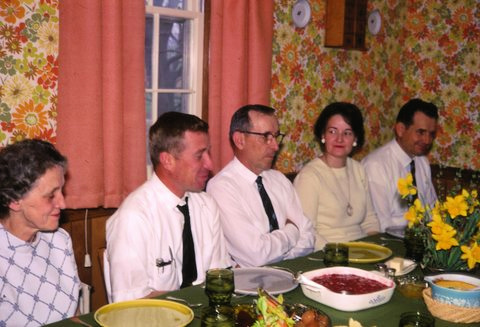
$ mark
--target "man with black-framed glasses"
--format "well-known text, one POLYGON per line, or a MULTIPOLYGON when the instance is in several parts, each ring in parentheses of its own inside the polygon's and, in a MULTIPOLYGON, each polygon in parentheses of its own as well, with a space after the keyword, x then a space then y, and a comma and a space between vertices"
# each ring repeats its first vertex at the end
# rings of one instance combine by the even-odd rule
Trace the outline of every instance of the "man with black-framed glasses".
POLYGON ((213 196, 220 207, 222 226, 227 243, 228 252, 240 267, 260 266, 308 254, 313 251, 315 242, 314 229, 311 222, 304 214, 298 197, 290 181, 280 172, 272 169, 272 164, 284 136, 279 130, 279 125, 273 108, 258 104, 243 106, 233 114, 229 135, 234 154, 233 160, 211 179, 207 186, 207 192, 213 196))

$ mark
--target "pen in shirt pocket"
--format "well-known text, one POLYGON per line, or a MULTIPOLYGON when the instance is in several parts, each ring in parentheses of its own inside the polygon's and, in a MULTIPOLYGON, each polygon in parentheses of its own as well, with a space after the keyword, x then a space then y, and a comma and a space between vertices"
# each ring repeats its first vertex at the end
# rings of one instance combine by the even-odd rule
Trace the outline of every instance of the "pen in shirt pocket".
POLYGON ((155 263, 157 268, 162 268, 162 274, 164 271, 164 267, 170 265, 174 262, 173 255, 173 251, 172 253, 171 247, 169 247, 170 259, 169 261, 165 260, 162 258, 157 258, 155 263))

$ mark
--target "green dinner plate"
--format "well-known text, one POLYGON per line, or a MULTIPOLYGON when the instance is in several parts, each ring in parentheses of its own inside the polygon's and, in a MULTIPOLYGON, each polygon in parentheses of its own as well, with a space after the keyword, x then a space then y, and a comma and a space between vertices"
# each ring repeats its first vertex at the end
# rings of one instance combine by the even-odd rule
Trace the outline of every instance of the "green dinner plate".
POLYGON ((344 244, 349 246, 349 262, 356 263, 371 263, 378 262, 384 260, 388 258, 392 255, 392 251, 388 248, 373 243, 361 242, 348 242, 344 244))

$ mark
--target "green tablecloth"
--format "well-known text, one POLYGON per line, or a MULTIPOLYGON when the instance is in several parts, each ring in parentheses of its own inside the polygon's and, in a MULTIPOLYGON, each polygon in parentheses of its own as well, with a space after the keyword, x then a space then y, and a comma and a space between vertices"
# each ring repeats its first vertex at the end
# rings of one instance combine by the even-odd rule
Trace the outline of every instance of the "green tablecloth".
MULTIPOLYGON (((329 315, 334 325, 348 325, 348 321, 350 317, 358 321, 365 327, 373 326, 384 327, 397 327, 402 312, 411 311, 428 311, 423 299, 416 299, 406 298, 396 290, 388 303, 366 310, 355 312, 344 312, 336 310, 309 299, 302 294, 301 286, 283 295, 287 303, 303 303, 317 308, 329 315)), ((304 272, 317 269, 324 267, 323 262, 310 260, 306 257, 318 257, 320 253, 315 253, 308 256, 280 262, 275 264, 276 266, 288 268, 295 272, 300 271, 304 272)), ((204 289, 199 286, 195 286, 168 293, 170 295, 180 298, 186 299, 192 303, 200 302, 208 305, 208 299, 204 293, 204 289)), ((363 239, 363 241, 374 242, 378 244, 383 244, 392 250, 394 256, 404 256, 404 249, 402 240, 381 234, 363 239), (381 237, 386 237, 394 240, 382 240, 381 237)), ((480 326, 480 324, 456 324, 436 318, 436 327, 451 326, 480 326)), ((80 320, 91 326, 99 326, 95 321, 92 313, 78 317, 80 320)), ((78 322, 69 319, 49 325, 52 326, 81 326, 78 322)), ((244 296, 242 297, 234 297, 232 303, 252 303, 255 297, 251 296, 244 296)), ((190 325, 191 327, 200 326, 200 317, 202 308, 194 309, 195 318, 190 325)), ((350 266, 367 270, 371 270, 375 269, 375 263, 369 264, 351 264, 350 266)), ((418 266, 411 274, 423 274, 418 266)), ((157 298, 165 298, 167 294, 157 298)))

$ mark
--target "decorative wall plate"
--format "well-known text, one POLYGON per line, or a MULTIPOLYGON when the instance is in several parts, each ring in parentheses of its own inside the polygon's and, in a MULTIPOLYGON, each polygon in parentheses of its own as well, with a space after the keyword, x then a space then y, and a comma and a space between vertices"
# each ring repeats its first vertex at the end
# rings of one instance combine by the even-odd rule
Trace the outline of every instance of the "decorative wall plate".
POLYGON ((311 10, 310 5, 307 0, 300 0, 296 1, 292 8, 292 19, 296 27, 302 28, 306 26, 310 20, 311 16, 311 10))
POLYGON ((380 13, 378 9, 376 9, 371 12, 368 17, 368 28, 371 34, 374 35, 378 34, 380 30, 381 26, 381 17, 380 13))

